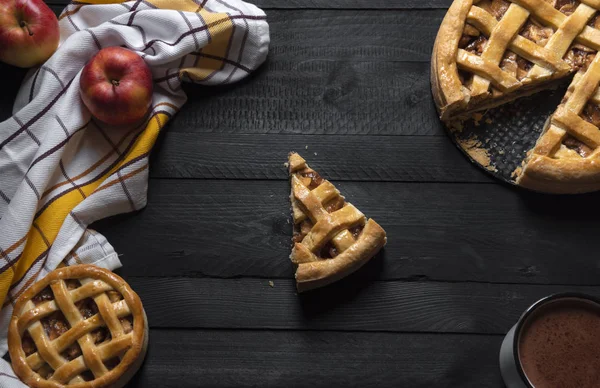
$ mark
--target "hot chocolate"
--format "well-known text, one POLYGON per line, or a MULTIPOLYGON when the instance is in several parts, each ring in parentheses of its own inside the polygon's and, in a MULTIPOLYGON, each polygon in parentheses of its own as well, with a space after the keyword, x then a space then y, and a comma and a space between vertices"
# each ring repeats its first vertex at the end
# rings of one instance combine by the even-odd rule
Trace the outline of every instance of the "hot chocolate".
POLYGON ((528 319, 523 326, 519 341, 519 357, 522 368, 530 383, 536 388, 572 387, 583 388, 600 387, 600 307, 596 304, 579 299, 570 298, 551 302, 537 309, 528 319))

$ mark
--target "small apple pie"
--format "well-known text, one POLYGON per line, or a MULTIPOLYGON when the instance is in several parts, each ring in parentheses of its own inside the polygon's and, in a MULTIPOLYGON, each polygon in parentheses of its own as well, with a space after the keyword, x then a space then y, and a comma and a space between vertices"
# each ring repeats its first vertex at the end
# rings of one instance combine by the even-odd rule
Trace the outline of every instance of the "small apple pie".
POLYGON ((32 387, 41 388, 66 386, 80 388, 123 387, 140 367, 145 355, 148 341, 148 328, 146 316, 139 297, 122 278, 107 270, 91 265, 76 265, 57 269, 31 287, 17 300, 10 323, 8 335, 9 352, 14 371, 24 383, 32 387))

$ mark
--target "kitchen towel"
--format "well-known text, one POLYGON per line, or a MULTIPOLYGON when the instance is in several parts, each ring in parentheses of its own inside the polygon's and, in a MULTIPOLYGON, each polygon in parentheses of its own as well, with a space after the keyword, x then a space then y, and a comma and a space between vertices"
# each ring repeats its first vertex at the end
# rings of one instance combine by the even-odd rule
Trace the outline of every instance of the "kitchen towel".
MULTIPOLYGON (((18 93, 11 117, 0 124, 0 298, 3 304, 0 314, 0 353, 7 352, 7 327, 15 300, 32 284, 60 265, 91 263, 111 269, 118 268, 121 264, 115 250, 103 236, 87 227, 94 221, 117 214, 138 210, 145 206, 148 181, 148 156, 160 132, 187 100, 180 84, 185 81, 207 86, 226 84, 239 81, 259 66, 268 55, 269 29, 264 12, 253 5, 237 0, 141 0, 125 2, 97 0, 69 4, 59 17, 61 43, 55 54, 42 66, 29 72, 18 93), (79 81, 82 68, 101 49, 110 46, 123 46, 137 52, 151 68, 154 80, 154 92, 150 115, 143 124, 126 129, 109 127, 95 121, 81 101, 79 93, 79 81)), ((24 386, 14 376, 9 364, 2 360, 0 364, 0 387, 24 386)))

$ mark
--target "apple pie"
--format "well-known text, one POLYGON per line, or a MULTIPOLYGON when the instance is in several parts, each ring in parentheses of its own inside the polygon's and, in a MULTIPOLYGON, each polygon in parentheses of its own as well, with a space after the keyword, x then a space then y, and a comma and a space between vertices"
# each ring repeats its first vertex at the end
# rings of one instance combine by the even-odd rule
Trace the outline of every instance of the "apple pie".
POLYGON ((562 102, 550 118, 536 144, 528 153, 523 163, 514 173, 516 184, 538 191, 561 193, 573 193, 600 190, 600 92, 598 86, 600 79, 600 58, 596 54, 600 47, 600 2, 596 0, 454 0, 442 23, 433 49, 431 75, 433 96, 442 120, 448 122, 479 110, 487 109, 554 86, 557 81, 572 77, 572 81, 562 102))
POLYGON ((309 167, 304 159, 296 153, 291 153, 288 159, 291 187, 290 197, 294 227, 293 232, 293 247, 290 259, 297 267, 296 274, 297 290, 301 292, 327 285, 340 279, 355 271, 371 259, 386 243, 386 234, 382 227, 372 219, 368 220, 356 207, 348 203, 332 183, 324 179, 314 170, 309 167))
POLYGON ((29 386, 38 388, 70 386, 80 388, 123 387, 140 367, 145 355, 148 341, 148 328, 146 316, 139 297, 122 278, 107 270, 91 265, 76 265, 57 269, 35 284, 17 300, 9 326, 8 338, 9 352, 13 368, 18 377, 29 386))

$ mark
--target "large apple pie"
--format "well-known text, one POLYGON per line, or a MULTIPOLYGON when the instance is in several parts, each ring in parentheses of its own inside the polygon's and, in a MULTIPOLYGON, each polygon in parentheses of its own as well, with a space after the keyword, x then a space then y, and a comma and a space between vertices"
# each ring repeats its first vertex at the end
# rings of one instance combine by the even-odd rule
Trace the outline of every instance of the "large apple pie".
POLYGON ((291 202, 294 225, 293 238, 294 244, 290 258, 293 263, 297 265, 296 276, 297 288, 300 292, 324 286, 340 279, 355 271, 371 259, 386 243, 386 232, 372 219, 368 219, 354 206, 346 201, 332 183, 322 178, 316 171, 309 167, 304 159, 296 153, 290 153, 289 158, 289 167, 291 186, 291 202))
POLYGON ((447 122, 467 115, 472 112, 500 105, 519 97, 552 87, 559 80, 569 77, 573 78, 566 95, 554 114, 549 118, 544 130, 533 149, 529 151, 521 167, 515 171, 517 184, 539 191, 563 193, 587 192, 600 189, 600 93, 597 88, 600 81, 600 56, 595 55, 600 48, 600 0, 454 0, 439 30, 432 56, 432 90, 441 119, 447 122))
POLYGON ((29 386, 39 388, 56 388, 66 386, 77 388, 114 388, 124 386, 141 365, 147 348, 148 332, 146 316, 139 297, 124 280, 110 271, 91 265, 77 265, 57 269, 31 287, 17 300, 9 326, 8 339, 10 357, 15 373, 29 386))

